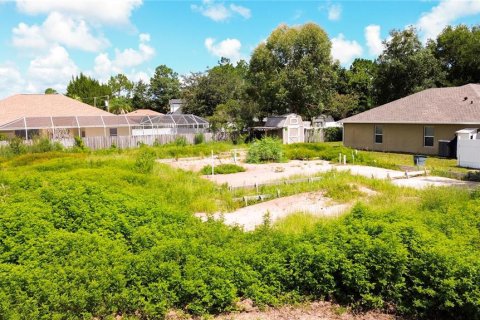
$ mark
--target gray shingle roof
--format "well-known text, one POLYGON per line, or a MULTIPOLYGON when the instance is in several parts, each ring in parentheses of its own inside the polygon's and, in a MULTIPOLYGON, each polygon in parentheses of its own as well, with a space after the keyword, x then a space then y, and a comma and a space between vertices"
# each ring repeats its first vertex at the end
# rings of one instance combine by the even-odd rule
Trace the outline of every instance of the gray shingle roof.
POLYGON ((443 124, 476 124, 480 123, 480 84, 470 84, 459 87, 439 88, 428 89, 394 101, 345 119, 341 120, 342 123, 420 123, 443 124))

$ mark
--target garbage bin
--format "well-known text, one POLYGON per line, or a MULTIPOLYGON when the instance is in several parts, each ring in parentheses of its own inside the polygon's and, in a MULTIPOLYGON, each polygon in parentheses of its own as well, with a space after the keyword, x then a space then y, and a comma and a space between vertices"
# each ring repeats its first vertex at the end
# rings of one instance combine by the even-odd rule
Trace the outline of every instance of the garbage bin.
POLYGON ((415 167, 416 166, 425 166, 426 162, 427 156, 423 155, 414 155, 413 158, 415 167))

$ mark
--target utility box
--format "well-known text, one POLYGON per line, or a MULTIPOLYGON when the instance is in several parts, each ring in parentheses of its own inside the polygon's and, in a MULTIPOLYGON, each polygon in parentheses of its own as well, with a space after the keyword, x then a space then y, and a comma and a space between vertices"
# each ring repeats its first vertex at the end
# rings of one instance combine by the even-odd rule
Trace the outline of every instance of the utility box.
POLYGON ((423 155, 414 155, 413 157, 415 167, 416 166, 423 167, 427 164, 426 163, 427 156, 423 155))
POLYGON ((439 147, 439 151, 438 153, 439 157, 447 158, 451 158, 452 151, 451 149, 451 145, 449 140, 440 140, 438 141, 439 147))

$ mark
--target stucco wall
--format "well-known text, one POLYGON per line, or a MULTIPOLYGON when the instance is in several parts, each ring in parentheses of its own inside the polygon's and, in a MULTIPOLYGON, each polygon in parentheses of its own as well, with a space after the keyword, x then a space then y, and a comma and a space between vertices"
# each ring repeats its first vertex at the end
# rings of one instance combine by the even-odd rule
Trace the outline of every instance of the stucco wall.
POLYGON ((379 151, 390 152, 416 153, 421 154, 434 155, 438 155, 438 140, 452 140, 455 136, 455 132, 466 127, 476 127, 480 125, 427 125, 434 127, 434 147, 426 147, 423 145, 424 125, 410 124, 379 124, 383 126, 383 143, 377 145, 374 141, 374 130, 375 124, 344 124, 344 145, 352 148, 379 151))

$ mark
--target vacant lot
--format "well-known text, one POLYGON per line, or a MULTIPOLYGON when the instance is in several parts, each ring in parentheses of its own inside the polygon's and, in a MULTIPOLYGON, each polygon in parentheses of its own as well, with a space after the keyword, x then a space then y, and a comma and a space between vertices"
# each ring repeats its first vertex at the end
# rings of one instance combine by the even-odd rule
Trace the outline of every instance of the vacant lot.
MULTIPOLYGON (((352 175, 340 171, 321 173, 322 179, 309 183, 262 187, 261 193, 273 193, 278 187, 284 196, 317 191, 338 204, 352 202, 352 208, 338 218, 328 219, 305 215, 288 216, 274 224, 267 221, 251 233, 211 220, 204 222, 194 216, 195 212, 215 213, 237 210, 239 205, 233 198, 251 194, 252 190, 233 192, 194 173, 155 162, 151 155, 165 152, 159 147, 127 151, 109 150, 102 153, 51 153, 29 154, 2 160, 0 178, 0 319, 84 319, 112 317, 121 314, 125 317, 161 319, 171 310, 180 310, 193 316, 239 311, 238 301, 251 299, 253 307, 259 308, 323 300, 332 300, 356 310, 383 309, 413 318, 453 318, 476 319, 480 313, 479 213, 480 199, 478 191, 453 188, 424 189, 398 188, 387 181, 352 175), (378 194, 362 196, 364 187, 378 194)), ((205 151, 206 146, 190 146, 189 156, 205 151)), ((176 145, 170 151, 180 152, 176 145)))

